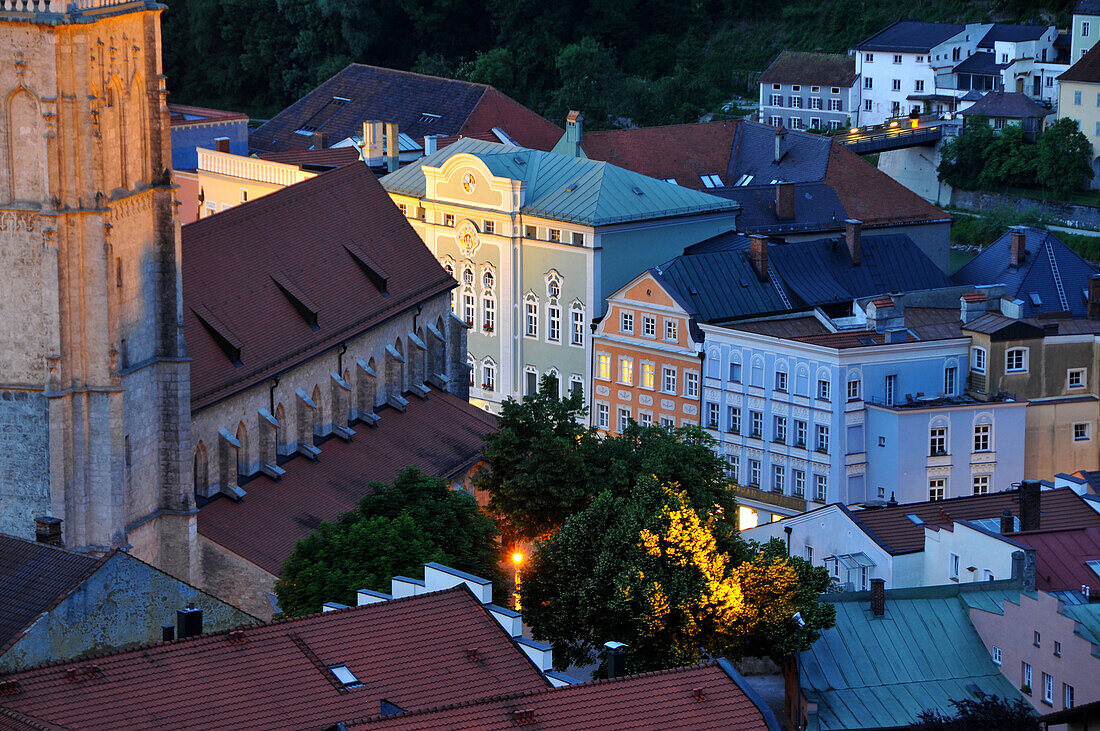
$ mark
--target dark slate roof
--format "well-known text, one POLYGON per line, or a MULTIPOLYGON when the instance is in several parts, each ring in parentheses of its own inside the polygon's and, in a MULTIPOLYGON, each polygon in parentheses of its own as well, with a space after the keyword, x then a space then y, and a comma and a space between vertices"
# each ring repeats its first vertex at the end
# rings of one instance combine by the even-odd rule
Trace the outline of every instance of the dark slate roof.
POLYGON ((996 41, 1015 42, 1032 41, 1042 38, 1044 34, 1050 30, 1049 26, 1012 25, 999 23, 995 23, 983 39, 978 44, 978 48, 993 48, 996 41))
POLYGON ((1100 0, 1079 0, 1073 10, 1074 14, 1089 15, 1095 15, 1100 16, 1100 0))
POLYGON ((811 182, 825 179, 829 164, 831 139, 821 135, 784 131, 784 153, 779 163, 775 163, 775 139, 777 132, 775 127, 745 120, 738 127, 726 173, 721 179, 729 185, 735 185, 742 176, 753 176, 749 184, 770 184, 777 180, 788 182, 811 182))
POLYGON ((453 395, 433 389, 428 399, 411 398, 404 413, 384 407, 376 429, 356 424, 357 434, 350 443, 332 437, 321 445, 322 452, 316 463, 299 456, 283 465, 287 472, 278 482, 262 474, 245 483, 246 497, 238 503, 221 496, 201 508, 198 518, 198 532, 272 574, 279 575, 284 561, 293 549, 296 540, 303 538, 323 521, 335 521, 342 513, 354 509, 372 482, 391 482, 405 466, 414 466, 427 474, 447 479, 471 467, 480 458, 483 437, 496 429, 496 417, 453 395))
POLYGON ((242 728, 320 729, 379 709, 384 700, 407 711, 478 699, 500 693, 532 691, 548 687, 545 678, 464 584, 451 589, 237 630, 241 635, 217 632, 95 658, 92 673, 87 659, 61 665, 50 665, 2 676, 18 689, 0 701, 6 708, 48 721, 53 727, 88 730, 171 728, 178 729, 242 728), (362 684, 346 689, 327 668, 342 663, 362 684), (75 680, 69 677, 68 668, 76 670, 75 680))
POLYGON ((993 117, 1012 118, 1016 119, 1033 118, 1040 119, 1054 112, 1038 104, 1025 94, 1017 92, 1009 92, 995 91, 988 93, 972 105, 959 113, 961 115, 982 115, 993 117))
POLYGON ((957 285, 1006 284, 1006 296, 1023 300, 1023 317, 1032 317, 1038 314, 1069 311, 1075 317, 1085 317, 1087 313, 1086 296, 1089 277, 1099 272, 1050 232, 1029 227, 1025 229, 1025 245, 1027 253, 1019 267, 1010 267, 1009 251, 1011 231, 1007 232, 957 271, 951 278, 957 285), (1055 279, 1057 270, 1062 286, 1060 292, 1055 279), (1036 305, 1031 294, 1037 295, 1042 305, 1036 305))
POLYGON ((365 164, 351 164, 187 225, 182 228, 184 313, 185 335, 190 355, 192 409, 199 409, 256 384, 282 370, 305 361, 387 319, 453 287, 456 283, 436 260, 365 164), (302 316, 285 288, 294 288, 316 310, 316 329, 302 316), (385 292, 365 273, 363 261, 379 269, 385 292), (237 364, 223 346, 228 341, 240 350, 237 364))
POLYGON ((311 150, 295 148, 279 152, 262 153, 256 156, 269 161, 300 166, 304 169, 320 171, 334 168, 353 163, 360 160, 360 154, 358 149, 354 147, 334 147, 325 149, 311 150))
POLYGON ((1096 44, 1067 70, 1058 77, 1058 81, 1067 81, 1091 83, 1100 83, 1100 44, 1096 44))
POLYGON ((472 703, 459 703, 423 711, 385 716, 379 715, 349 724, 348 728, 371 728, 434 731, 438 729, 510 729, 520 724, 515 715, 518 711, 530 712, 538 729, 573 729, 580 731, 595 728, 628 731, 636 729, 726 729, 732 731, 779 731, 778 720, 726 660, 556 688, 489 697, 472 703), (702 700, 697 695, 699 690, 704 691, 702 700))
POLYGON ((998 75, 1002 69, 1007 67, 1007 64, 1003 66, 996 62, 996 55, 991 52, 979 52, 968 57, 952 69, 952 73, 961 73, 985 75, 998 75))
POLYGON ((759 83, 777 83, 845 87, 852 87, 857 76, 854 56, 846 54, 832 54, 797 52, 784 50, 772 63, 759 78, 759 83))
POLYGON ((86 555, 0 533, 0 650, 43 612, 49 610, 65 595, 98 569, 103 560, 86 555))
POLYGON ((965 26, 957 24, 930 23, 911 20, 899 20, 858 44, 855 48, 861 51, 881 51, 905 53, 926 53, 933 47, 964 30, 965 26))
POLYGON ((312 146, 312 136, 295 133, 304 127, 327 133, 330 139, 337 140, 361 134, 363 121, 376 120, 399 123, 399 131, 417 139, 427 135, 466 135, 489 132, 493 127, 500 127, 524 146, 549 150, 561 135, 561 129, 493 88, 485 85, 360 64, 350 64, 283 111, 251 133, 249 143, 252 150, 273 151, 312 146))
POLYGON ((824 183, 795 183, 794 219, 777 219, 775 205, 777 187, 772 185, 729 187, 709 190, 711 194, 737 201, 741 206, 741 212, 737 219, 737 228, 743 232, 775 234, 842 229, 847 215, 835 191, 824 183))

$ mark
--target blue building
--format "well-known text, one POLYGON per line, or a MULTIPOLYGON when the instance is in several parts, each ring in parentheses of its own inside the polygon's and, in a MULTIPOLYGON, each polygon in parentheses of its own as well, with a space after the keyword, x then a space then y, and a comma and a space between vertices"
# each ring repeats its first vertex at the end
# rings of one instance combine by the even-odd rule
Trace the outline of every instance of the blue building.
POLYGON ((904 307, 903 300, 884 296, 854 304, 852 315, 831 318, 820 309, 759 320, 700 325, 705 338, 702 426, 718 439, 739 492, 742 528, 788 516, 825 503, 865 504, 880 501, 918 502, 1003 489, 1023 477, 1023 452, 995 446, 1023 443, 1025 402, 1009 401, 979 402, 964 394, 970 340, 963 332, 959 309, 939 307, 904 307))
POLYGON ((196 170, 198 162, 197 147, 248 156, 248 116, 240 113, 173 104, 169 104, 172 151, 172 166, 174 170, 196 170))

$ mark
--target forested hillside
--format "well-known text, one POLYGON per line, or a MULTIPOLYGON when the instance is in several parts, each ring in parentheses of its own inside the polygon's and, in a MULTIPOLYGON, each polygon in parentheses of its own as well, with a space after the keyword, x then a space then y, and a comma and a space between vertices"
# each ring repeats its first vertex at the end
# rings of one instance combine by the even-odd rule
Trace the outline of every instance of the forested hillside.
POLYGON ((489 83, 541 113, 560 121, 568 108, 584 109, 589 127, 693 121, 736 93, 755 94, 755 77, 782 48, 841 52, 900 16, 947 23, 986 20, 1053 23, 1065 28, 1074 0, 1049 0, 1041 7, 1032 0, 918 0, 902 3, 879 0, 698 0, 689 3, 678 0, 169 0, 163 17, 164 59, 172 101, 242 110, 261 118, 274 113, 349 62, 361 62, 489 83))

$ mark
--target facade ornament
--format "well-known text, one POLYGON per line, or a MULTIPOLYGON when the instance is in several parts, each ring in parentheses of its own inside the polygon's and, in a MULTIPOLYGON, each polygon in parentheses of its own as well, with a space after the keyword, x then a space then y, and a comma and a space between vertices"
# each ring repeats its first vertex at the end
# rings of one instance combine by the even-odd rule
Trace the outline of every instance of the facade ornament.
POLYGON ((17 50, 13 61, 15 73, 22 76, 26 70, 26 62, 23 50, 17 50))

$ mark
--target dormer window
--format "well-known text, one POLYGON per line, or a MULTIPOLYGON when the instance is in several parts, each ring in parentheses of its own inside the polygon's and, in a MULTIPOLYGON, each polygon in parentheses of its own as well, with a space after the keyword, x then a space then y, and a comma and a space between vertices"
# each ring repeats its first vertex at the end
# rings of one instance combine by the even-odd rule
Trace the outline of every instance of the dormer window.
POLYGON ((724 184, 718 174, 709 174, 707 175, 701 175, 700 177, 705 187, 708 188, 722 187, 724 184))

